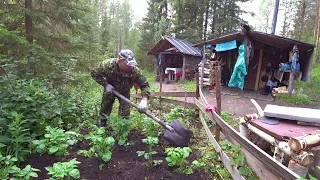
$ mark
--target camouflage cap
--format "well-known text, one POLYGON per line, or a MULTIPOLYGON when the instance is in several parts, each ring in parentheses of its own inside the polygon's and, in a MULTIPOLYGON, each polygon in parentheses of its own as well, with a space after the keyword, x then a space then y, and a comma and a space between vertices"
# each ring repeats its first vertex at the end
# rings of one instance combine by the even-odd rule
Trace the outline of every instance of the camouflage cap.
POLYGON ((127 49, 123 50, 122 49, 119 53, 119 58, 125 62, 127 64, 125 65, 132 66, 136 66, 137 64, 136 59, 135 61, 135 57, 132 51, 127 49))

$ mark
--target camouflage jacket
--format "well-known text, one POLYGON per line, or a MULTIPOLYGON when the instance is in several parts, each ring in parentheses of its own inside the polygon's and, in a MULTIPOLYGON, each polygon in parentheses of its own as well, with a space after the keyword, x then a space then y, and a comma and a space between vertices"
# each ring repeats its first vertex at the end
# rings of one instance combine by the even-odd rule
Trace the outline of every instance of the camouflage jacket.
POLYGON ((108 83, 115 87, 115 90, 121 93, 121 92, 125 92, 130 90, 134 84, 135 83, 137 83, 140 87, 142 96, 145 97, 149 98, 150 94, 150 87, 145 76, 143 76, 139 68, 135 66, 131 72, 120 72, 117 62, 117 58, 112 58, 114 59, 108 59, 100 63, 98 67, 91 71, 91 75, 94 80, 99 84, 105 87, 108 83))

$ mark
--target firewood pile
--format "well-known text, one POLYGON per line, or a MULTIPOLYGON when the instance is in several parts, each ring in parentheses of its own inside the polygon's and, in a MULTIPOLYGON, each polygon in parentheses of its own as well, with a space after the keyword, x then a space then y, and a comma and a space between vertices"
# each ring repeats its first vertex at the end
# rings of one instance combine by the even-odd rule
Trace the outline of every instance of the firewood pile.
MULTIPOLYGON (((203 82, 204 80, 203 84, 208 86, 209 84, 210 86, 210 74, 214 74, 215 73, 211 73, 211 68, 212 70, 211 66, 212 66, 210 62, 211 61, 207 59, 204 65, 204 75, 203 82)), ((201 74, 202 70, 202 63, 201 61, 198 65, 198 69, 200 74, 201 74)), ((201 76, 199 78, 199 80, 201 80, 201 76)))

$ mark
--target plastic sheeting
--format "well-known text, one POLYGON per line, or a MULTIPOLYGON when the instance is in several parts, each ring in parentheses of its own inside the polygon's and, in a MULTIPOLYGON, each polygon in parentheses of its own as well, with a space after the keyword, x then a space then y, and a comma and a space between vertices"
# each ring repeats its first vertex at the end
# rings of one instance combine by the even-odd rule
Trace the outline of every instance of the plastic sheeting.
POLYGON ((243 90, 244 84, 244 79, 247 74, 245 58, 245 46, 243 45, 241 45, 238 50, 239 54, 238 58, 233 71, 232 75, 228 84, 229 87, 238 87, 243 90))
POLYGON ((230 50, 238 48, 237 47, 236 40, 234 40, 229 42, 218 44, 217 43, 215 49, 218 53, 219 52, 230 50))

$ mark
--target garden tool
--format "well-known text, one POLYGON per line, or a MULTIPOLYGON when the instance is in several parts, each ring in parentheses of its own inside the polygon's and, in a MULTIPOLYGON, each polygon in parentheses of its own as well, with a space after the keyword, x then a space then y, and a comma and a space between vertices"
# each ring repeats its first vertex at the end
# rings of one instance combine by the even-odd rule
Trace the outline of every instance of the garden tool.
MULTIPOLYGON (((145 114, 149 117, 154 120, 166 129, 166 130, 163 137, 168 143, 175 147, 186 147, 190 141, 191 138, 193 134, 192 131, 187 128, 180 123, 176 120, 175 120, 169 125, 165 122, 156 117, 152 114, 148 112, 142 112, 145 114)), ((138 105, 137 105, 116 91, 114 90, 111 91, 118 97, 137 109, 138 109, 138 105)))

